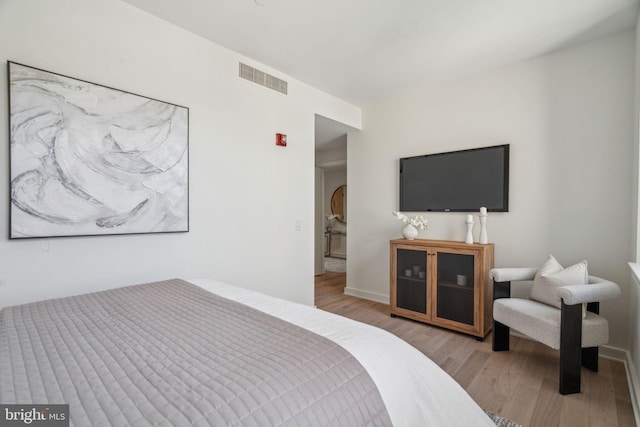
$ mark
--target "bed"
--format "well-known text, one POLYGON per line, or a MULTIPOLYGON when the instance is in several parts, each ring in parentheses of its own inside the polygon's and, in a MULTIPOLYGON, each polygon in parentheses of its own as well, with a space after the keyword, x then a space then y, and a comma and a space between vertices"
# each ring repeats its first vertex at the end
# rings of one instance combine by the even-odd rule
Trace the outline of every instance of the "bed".
POLYGON ((495 426, 490 418, 450 376, 412 346, 386 331, 333 314, 208 279, 174 279, 4 308, 0 313, 0 404, 69 404, 71 426, 184 426, 305 426, 495 426))

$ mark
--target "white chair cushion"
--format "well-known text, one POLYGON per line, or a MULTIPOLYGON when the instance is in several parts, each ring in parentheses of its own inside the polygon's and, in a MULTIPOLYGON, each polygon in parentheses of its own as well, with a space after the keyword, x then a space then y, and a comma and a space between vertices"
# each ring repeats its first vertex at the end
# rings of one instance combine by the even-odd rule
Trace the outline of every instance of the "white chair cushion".
POLYGON ((549 255, 535 276, 530 295, 531 299, 560 308, 561 306, 561 301, 557 294, 558 287, 570 285, 579 285, 588 283, 587 261, 582 261, 564 269, 553 256, 549 255))
MULTIPOLYGON (((560 326, 561 310, 556 308, 533 300, 516 298, 502 298, 494 301, 493 312, 493 319, 526 335, 554 349, 560 349, 560 326)), ((607 343, 609 337, 607 319, 591 312, 587 312, 586 317, 582 319, 582 347, 594 347, 607 343)))

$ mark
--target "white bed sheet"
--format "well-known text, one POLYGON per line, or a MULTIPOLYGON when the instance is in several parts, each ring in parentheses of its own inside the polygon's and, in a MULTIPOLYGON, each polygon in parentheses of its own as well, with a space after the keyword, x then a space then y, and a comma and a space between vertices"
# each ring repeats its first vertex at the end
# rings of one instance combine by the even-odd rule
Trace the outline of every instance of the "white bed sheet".
POLYGON ((496 427, 492 421, 457 382, 426 356, 404 341, 387 331, 315 308, 272 297, 210 279, 184 279, 218 295, 250 306, 304 328, 332 340, 350 352, 367 370, 380 392, 394 426, 425 426, 496 427))

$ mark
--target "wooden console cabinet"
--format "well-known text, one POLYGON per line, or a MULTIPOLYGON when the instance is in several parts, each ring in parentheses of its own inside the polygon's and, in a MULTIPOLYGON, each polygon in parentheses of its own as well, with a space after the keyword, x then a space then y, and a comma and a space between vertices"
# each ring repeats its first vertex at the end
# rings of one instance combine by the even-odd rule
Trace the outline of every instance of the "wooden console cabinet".
POLYGON ((492 287, 490 283, 489 272, 493 267, 494 257, 494 244, 466 244, 462 242, 433 240, 411 240, 399 239, 390 241, 390 293, 391 315, 404 317, 472 335, 482 340, 490 331, 492 326, 492 287))

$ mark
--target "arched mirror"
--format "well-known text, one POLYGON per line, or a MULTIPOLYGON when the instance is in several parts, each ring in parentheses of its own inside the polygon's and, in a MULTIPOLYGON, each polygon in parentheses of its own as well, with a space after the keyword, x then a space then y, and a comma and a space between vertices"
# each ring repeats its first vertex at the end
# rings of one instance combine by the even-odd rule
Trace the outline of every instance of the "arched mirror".
POLYGON ((342 185, 335 190, 331 198, 331 210, 334 215, 340 215, 335 219, 339 222, 345 224, 347 223, 347 200, 346 195, 347 187, 346 185, 342 185))

